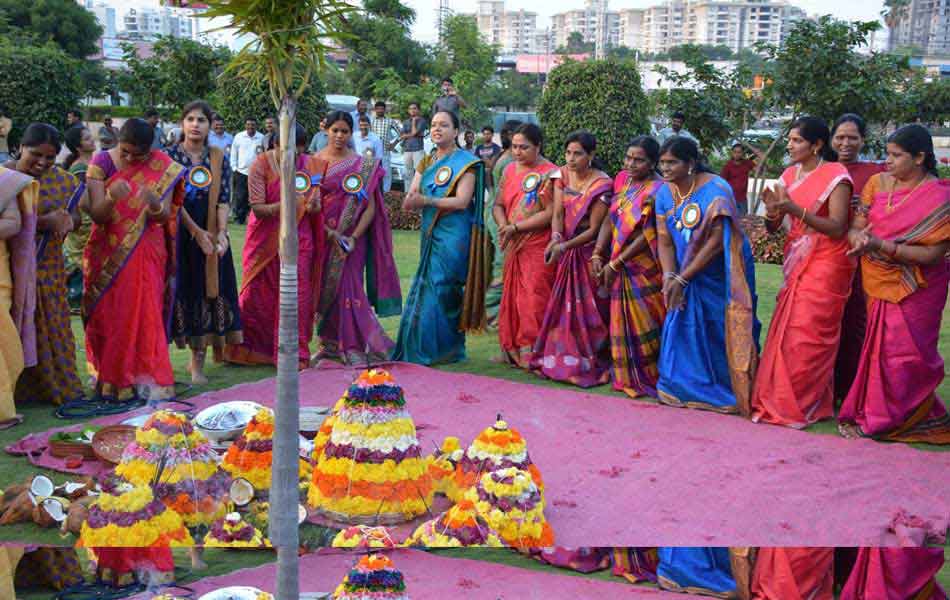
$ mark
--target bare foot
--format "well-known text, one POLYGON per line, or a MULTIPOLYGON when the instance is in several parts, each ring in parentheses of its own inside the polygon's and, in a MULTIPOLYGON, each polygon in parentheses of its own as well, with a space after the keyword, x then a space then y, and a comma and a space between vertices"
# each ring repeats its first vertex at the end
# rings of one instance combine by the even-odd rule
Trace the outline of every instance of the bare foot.
POLYGON ((862 437, 860 432, 855 425, 847 423, 838 423, 838 429, 839 433, 843 438, 848 439, 857 439, 862 437))
POLYGON ((507 361, 505 357, 500 355, 490 357, 490 362, 497 364, 507 364, 508 361, 507 361))
POLYGON ((193 351, 190 367, 192 385, 203 385, 208 383, 208 379, 203 372, 203 369, 205 361, 205 356, 204 352, 199 353, 193 351))
POLYGON ((208 565, 202 558, 202 550, 197 548, 191 548, 190 551, 191 561, 192 567, 192 571, 201 571, 207 569, 208 565))

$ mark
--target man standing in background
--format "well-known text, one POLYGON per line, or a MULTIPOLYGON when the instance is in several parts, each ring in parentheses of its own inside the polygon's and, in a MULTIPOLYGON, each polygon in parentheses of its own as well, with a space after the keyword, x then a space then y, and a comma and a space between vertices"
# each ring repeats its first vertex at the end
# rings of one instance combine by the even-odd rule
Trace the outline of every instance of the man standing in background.
POLYGON ((482 130, 482 142, 476 147, 474 153, 485 163, 486 183, 490 187, 492 184, 492 171, 496 161, 502 152, 502 147, 493 142, 494 131, 492 127, 486 125, 482 130))
POLYGON ((403 122, 401 135, 403 156, 405 170, 404 177, 404 184, 407 189, 414 176, 416 167, 424 156, 424 141, 425 121, 420 115, 420 108, 417 102, 411 102, 408 107, 409 118, 403 122))
POLYGON ((371 127, 376 136, 381 140, 383 152, 381 159, 384 171, 383 188, 384 193, 390 191, 392 182, 391 163, 391 151, 399 141, 401 133, 398 123, 393 119, 386 116, 386 103, 382 101, 377 101, 374 106, 374 115, 371 119, 371 127))
POLYGON ((371 131, 369 117, 364 115, 360 119, 358 125, 358 132, 353 137, 356 152, 363 156, 367 156, 380 160, 383 153, 383 148, 381 140, 371 131))
POLYGON ((756 169, 756 162, 746 157, 743 143, 735 142, 732 147, 730 160, 725 163, 720 174, 729 184, 733 191, 737 206, 740 214, 748 214, 747 196, 750 173, 756 169))
POLYGON ((67 129, 74 127, 78 127, 80 128, 84 127, 84 123, 82 121, 82 115, 80 109, 69 109, 66 115, 67 125, 67 129))
POLYGON ((217 147, 222 150, 225 154, 229 154, 233 141, 233 136, 226 132, 223 118, 219 115, 215 114, 213 118, 212 129, 208 137, 208 145, 217 147))
POLYGON ((463 98, 459 95, 454 87, 454 83, 451 78, 447 77, 442 79, 441 83, 442 95, 434 102, 431 113, 433 117, 438 112, 452 112, 460 119, 460 110, 468 105, 463 98))
POLYGON ((103 124, 98 130, 97 135, 101 151, 102 150, 109 150, 115 147, 118 143, 118 129, 113 126, 113 120, 111 115, 105 115, 103 119, 103 124))
MULTIPOLYGON (((367 115, 368 104, 366 100, 361 99, 357 101, 356 110, 350 113, 353 120, 353 124, 354 128, 357 128, 359 124, 360 118, 367 115)), ((355 137, 355 130, 354 135, 355 137)))
POLYGON ((271 138, 274 136, 277 129, 277 119, 273 117, 267 117, 265 120, 265 129, 262 136, 261 151, 267 151, 269 147, 271 138))
POLYGON ((163 145, 164 134, 163 130, 159 125, 160 116, 157 110, 153 108, 146 111, 144 115, 145 120, 154 128, 154 136, 152 144, 152 149, 162 149, 163 145))
POLYGON ((234 136, 230 153, 230 163, 233 173, 233 196, 235 220, 238 224, 245 224, 250 209, 248 194, 248 177, 249 169, 260 150, 264 141, 264 137, 257 129, 257 119, 247 118, 245 124, 245 130, 234 136))

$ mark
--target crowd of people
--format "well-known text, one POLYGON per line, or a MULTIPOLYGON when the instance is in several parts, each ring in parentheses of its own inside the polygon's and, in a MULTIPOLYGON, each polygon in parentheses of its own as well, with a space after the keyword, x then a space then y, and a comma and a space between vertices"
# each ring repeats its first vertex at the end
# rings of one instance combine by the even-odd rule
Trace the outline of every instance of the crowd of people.
MULTIPOLYGON (((589 387, 611 382, 616 390, 664 403, 745 415, 755 421, 800 428, 837 416, 842 435, 950 444, 950 418, 936 392, 944 373, 937 340, 950 277, 950 185, 937 177, 933 141, 924 126, 907 124, 890 134, 884 163, 859 161, 867 131, 859 115, 844 115, 831 126, 812 116, 791 123, 786 144, 790 166, 763 196, 767 229, 786 232, 784 279, 765 344, 761 346, 751 245, 738 220, 752 162, 738 144, 721 177, 710 171, 679 114, 659 138, 640 135, 628 143, 622 170, 613 177, 603 170, 594 135, 577 130, 545 158, 543 132, 537 125, 507 122, 496 145, 490 126, 463 147, 458 111, 462 102, 448 79, 427 123, 416 103, 403 124, 386 116, 386 103, 376 102, 372 121, 362 100, 354 113, 332 111, 312 138, 298 125, 296 172, 300 367, 324 358, 352 363, 389 358, 429 365, 463 360, 466 332, 497 328, 501 361, 553 380, 589 387), (389 187, 388 153, 401 142, 412 171, 401 208, 422 213, 420 263, 403 306, 384 194, 389 187), (389 339, 378 318, 402 314, 396 339, 389 339), (421 138, 427 130, 434 149, 425 153, 421 138)), ((87 395, 77 373, 70 303, 82 314, 92 396, 111 401, 173 398, 175 391, 168 344, 191 348, 191 382, 203 384, 206 353, 234 364, 273 364, 277 354, 281 140, 272 118, 260 133, 253 118, 232 138, 207 102, 184 105, 177 126, 166 135, 153 113, 127 120, 118 131, 108 121, 94 137, 75 112, 64 134, 46 123, 26 127, 14 158, 0 167, 0 334, 4 339, 0 377, 0 419, 16 424, 15 402, 69 403, 87 395), (247 224, 239 288, 227 227, 230 219, 247 224), (70 154, 56 165, 64 141, 70 154)))

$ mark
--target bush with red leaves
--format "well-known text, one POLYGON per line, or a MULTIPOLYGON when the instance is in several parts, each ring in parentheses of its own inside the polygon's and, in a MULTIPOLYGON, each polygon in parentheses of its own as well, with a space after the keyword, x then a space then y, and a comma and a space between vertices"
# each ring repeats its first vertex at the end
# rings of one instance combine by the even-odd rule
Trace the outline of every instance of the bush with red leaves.
POLYGON ((384 195, 386 211, 393 230, 419 230, 421 225, 421 213, 414 211, 403 211, 402 208, 404 193, 399 191, 390 191, 384 195))
POLYGON ((742 215, 739 220, 740 226, 749 238, 755 263, 782 264, 784 260, 784 246, 786 238, 784 230, 772 234, 767 231, 764 218, 760 216, 748 215, 742 215))

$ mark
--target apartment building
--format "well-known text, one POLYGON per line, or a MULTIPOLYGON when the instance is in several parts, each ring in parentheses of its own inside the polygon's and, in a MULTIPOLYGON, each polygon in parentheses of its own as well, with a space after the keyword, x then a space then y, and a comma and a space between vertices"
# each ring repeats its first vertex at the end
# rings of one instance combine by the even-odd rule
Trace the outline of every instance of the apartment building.
POLYGON ((131 39, 151 40, 161 35, 195 39, 198 31, 192 11, 166 8, 155 9, 151 8, 129 8, 122 17, 122 25, 119 33, 131 39))
POLYGON ((894 49, 904 47, 911 47, 918 48, 924 55, 950 55, 950 0, 911 0, 900 18, 889 31, 888 40, 888 49, 894 49))
POLYGON ((555 47, 567 45, 568 39, 571 33, 578 32, 583 36, 585 42, 594 43, 597 48, 620 45, 620 16, 618 12, 609 10, 607 0, 586 0, 583 8, 555 14, 551 16, 551 25, 555 47))
POLYGON ((538 28, 538 13, 524 10, 507 10, 504 0, 479 0, 475 17, 480 32, 484 40, 498 46, 503 54, 518 54, 541 53, 547 51, 548 29, 538 28))

